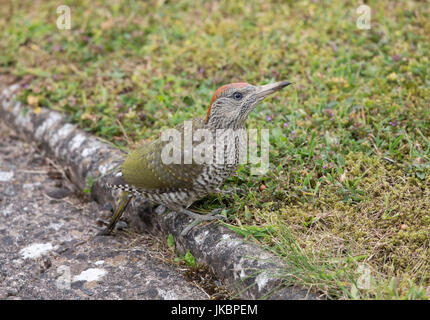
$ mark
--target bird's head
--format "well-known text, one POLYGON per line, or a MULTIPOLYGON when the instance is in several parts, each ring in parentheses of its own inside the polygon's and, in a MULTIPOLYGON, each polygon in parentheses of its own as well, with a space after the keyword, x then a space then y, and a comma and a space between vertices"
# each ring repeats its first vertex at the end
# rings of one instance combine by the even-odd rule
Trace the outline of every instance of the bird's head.
POLYGON ((290 82, 286 81, 276 82, 276 83, 259 86, 254 86, 247 83, 234 83, 223 86, 217 89, 212 97, 205 121, 209 125, 218 128, 236 128, 242 126, 255 106, 266 97, 275 92, 291 84, 290 82))

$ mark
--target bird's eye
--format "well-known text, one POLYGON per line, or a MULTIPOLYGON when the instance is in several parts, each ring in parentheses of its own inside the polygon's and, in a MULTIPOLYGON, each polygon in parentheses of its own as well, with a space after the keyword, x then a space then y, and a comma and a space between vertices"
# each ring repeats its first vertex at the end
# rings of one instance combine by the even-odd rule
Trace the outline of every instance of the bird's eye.
POLYGON ((242 93, 238 92, 236 92, 233 94, 233 98, 236 100, 241 100, 243 96, 242 93))

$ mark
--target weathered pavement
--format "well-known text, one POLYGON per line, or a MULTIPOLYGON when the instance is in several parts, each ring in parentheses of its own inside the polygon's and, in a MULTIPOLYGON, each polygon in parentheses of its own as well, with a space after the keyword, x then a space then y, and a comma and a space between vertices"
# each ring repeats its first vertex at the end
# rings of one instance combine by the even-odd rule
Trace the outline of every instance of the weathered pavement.
MULTIPOLYGON (((73 186, 68 184, 56 174, 54 169, 35 148, 19 140, 0 119, 0 299, 207 299, 208 295, 192 283, 187 281, 173 266, 162 262, 159 251, 153 249, 155 239, 137 234, 128 237, 126 232, 116 233, 116 237, 95 237, 98 230, 95 223, 102 214, 103 209, 93 201, 85 201, 69 191, 73 186)), ((105 212, 105 217, 111 213, 105 212)))

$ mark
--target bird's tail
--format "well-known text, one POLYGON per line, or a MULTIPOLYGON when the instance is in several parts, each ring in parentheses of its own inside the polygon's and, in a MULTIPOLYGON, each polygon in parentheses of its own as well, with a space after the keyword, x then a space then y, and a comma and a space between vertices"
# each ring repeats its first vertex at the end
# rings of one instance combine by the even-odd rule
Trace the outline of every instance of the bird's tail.
POLYGON ((105 184, 107 188, 117 190, 121 190, 128 193, 130 197, 134 195, 140 195, 141 191, 138 189, 131 186, 126 183, 122 177, 122 175, 118 175, 116 176, 111 178, 107 180, 105 184))

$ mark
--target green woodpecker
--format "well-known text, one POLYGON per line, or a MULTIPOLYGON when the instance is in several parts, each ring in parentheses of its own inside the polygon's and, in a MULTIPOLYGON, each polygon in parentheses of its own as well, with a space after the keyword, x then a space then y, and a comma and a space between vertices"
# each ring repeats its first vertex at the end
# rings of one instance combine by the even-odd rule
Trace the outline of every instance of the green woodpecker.
POLYGON ((186 235, 193 226, 203 221, 224 218, 217 214, 217 210, 205 215, 194 213, 187 209, 192 203, 213 192, 218 191, 225 179, 232 175, 239 165, 238 146, 238 137, 227 130, 245 130, 245 122, 251 112, 259 102, 269 95, 289 85, 291 82, 283 81, 260 86, 254 86, 247 83, 234 83, 223 86, 216 90, 212 98, 205 118, 193 119, 187 126, 183 123, 175 127, 176 132, 180 134, 179 144, 169 152, 173 139, 165 139, 161 136, 153 141, 138 148, 129 155, 121 166, 121 172, 109 180, 106 184, 109 188, 122 190, 118 207, 114 213, 111 222, 101 234, 106 235, 111 233, 133 196, 141 196, 166 207, 174 211, 186 214, 193 218, 194 222, 183 230, 182 235, 186 235), (193 157, 186 159, 193 151, 187 150, 191 147, 209 153, 213 149, 210 161, 198 161, 193 157), (213 135, 214 139, 206 136, 203 142, 196 142, 196 138, 191 138, 190 143, 186 145, 186 129, 193 137, 199 130, 213 135), (222 136, 224 143, 223 147, 216 150, 216 139, 218 132, 228 132, 222 136), (172 153, 178 153, 176 161, 171 160, 172 153))

